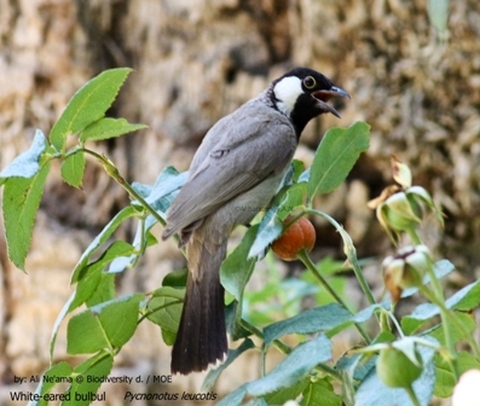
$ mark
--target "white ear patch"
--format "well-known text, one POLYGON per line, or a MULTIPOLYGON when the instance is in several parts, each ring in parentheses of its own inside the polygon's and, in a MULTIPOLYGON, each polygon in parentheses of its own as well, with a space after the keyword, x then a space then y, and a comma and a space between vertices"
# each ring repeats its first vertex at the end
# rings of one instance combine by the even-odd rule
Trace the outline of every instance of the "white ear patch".
POLYGON ((283 112, 287 115, 290 115, 294 108, 297 97, 304 92, 301 85, 301 81, 298 77, 294 76, 289 76, 280 80, 274 87, 273 91, 277 100, 277 107, 283 112))

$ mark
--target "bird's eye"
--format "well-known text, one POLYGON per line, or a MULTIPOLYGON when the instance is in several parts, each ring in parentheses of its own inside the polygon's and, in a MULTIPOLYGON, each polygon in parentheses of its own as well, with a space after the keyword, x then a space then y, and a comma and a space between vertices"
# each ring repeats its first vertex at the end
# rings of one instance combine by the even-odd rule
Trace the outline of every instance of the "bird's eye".
POLYGON ((311 76, 307 76, 303 81, 303 83, 306 89, 312 89, 316 86, 316 82, 315 78, 311 76))

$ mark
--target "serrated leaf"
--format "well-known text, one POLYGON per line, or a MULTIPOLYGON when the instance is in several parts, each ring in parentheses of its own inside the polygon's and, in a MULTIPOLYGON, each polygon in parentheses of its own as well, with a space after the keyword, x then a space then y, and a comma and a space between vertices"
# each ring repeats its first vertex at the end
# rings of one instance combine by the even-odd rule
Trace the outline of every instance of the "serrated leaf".
POLYGON ((51 130, 49 138, 53 146, 59 151, 64 151, 66 137, 70 134, 76 134, 82 131, 89 125, 104 117, 105 113, 111 106, 124 82, 132 69, 128 68, 117 68, 104 71, 89 81, 78 90, 70 100, 62 114, 51 130))
POLYGON ((106 336, 110 344, 114 348, 121 348, 133 335, 136 329, 139 315, 139 302, 144 299, 144 294, 136 293, 132 295, 112 300, 105 305, 103 304, 92 307, 91 310, 95 312, 99 309, 99 320, 104 330, 106 336))
POLYGON ((277 213, 280 208, 277 206, 271 208, 266 212, 261 221, 253 243, 248 254, 248 258, 254 258, 258 256, 263 256, 270 244, 281 235, 283 228, 282 222, 277 218, 277 213))
POLYGON ((168 345, 173 345, 178 330, 185 292, 185 289, 179 289, 167 286, 165 286, 156 290, 153 294, 152 298, 148 301, 147 310, 147 318, 154 323, 160 326, 164 342, 168 345))
MULTIPOLYGON (((188 177, 188 172, 179 173, 174 167, 170 166, 165 168, 158 177, 153 187, 148 187, 148 195, 144 197, 147 203, 149 203, 156 211, 160 211, 162 213, 166 213, 172 201, 180 189, 185 183, 188 177)), ((135 182, 132 185, 137 191, 142 185, 135 182)))
POLYGON ((250 278, 255 266, 256 260, 248 257, 248 254, 252 245, 258 229, 258 225, 254 225, 248 229, 241 242, 235 249, 223 262, 220 269, 220 280, 226 291, 232 294, 236 300, 238 304, 235 308, 235 314, 233 322, 230 326, 230 333, 233 339, 239 338, 242 334, 239 328, 242 311, 244 289, 250 278))
POLYGON ((31 401, 27 406, 48 406, 47 394, 51 393, 51 391, 57 384, 57 380, 64 378, 70 378, 72 373, 72 369, 70 365, 63 361, 58 363, 51 366, 43 375, 41 382, 38 386, 35 393, 39 395, 40 399, 38 402, 31 401))
POLYGON ((83 151, 79 151, 77 152, 66 157, 66 158, 63 162, 61 169, 61 175, 63 180, 68 184, 76 188, 81 188, 82 186, 84 172, 86 163, 85 158, 83 151))
POLYGON ((268 405, 285 405, 289 400, 293 400, 297 398, 305 389, 310 383, 309 377, 300 380, 290 387, 282 388, 279 390, 265 396, 263 397, 268 405))
POLYGON ((324 306, 302 312, 295 316, 267 326, 264 330, 264 339, 265 345, 269 345, 276 339, 288 334, 310 334, 322 331, 328 331, 341 325, 352 321, 352 314, 342 306, 336 303, 332 303, 324 306))
POLYGON ((37 212, 43 192, 43 190, 50 167, 50 163, 46 162, 43 166, 32 178, 8 178, 5 183, 4 187, 3 204, 3 213, 7 246, 10 260, 19 268, 24 270, 26 258, 31 242, 35 220, 37 212))
MULTIPOLYGON (((448 309, 455 309, 467 311, 477 307, 480 301, 480 280, 477 280, 458 291, 445 301, 445 303, 448 309)), ((413 310, 410 314, 403 317, 401 323, 404 330, 407 334, 411 334, 423 325, 424 321, 440 314, 440 309, 435 305, 431 303, 422 303, 413 310)))
POLYGON ((75 291, 63 306, 56 319, 53 327, 51 336, 50 341, 49 350, 50 358, 54 359, 53 358, 54 351, 58 332, 62 322, 66 316, 69 312, 70 306, 75 296, 75 291))
POLYGON ((303 199, 305 192, 305 183, 295 184, 288 188, 283 192, 278 200, 264 215, 260 223, 258 231, 254 242, 249 252, 248 256, 249 258, 258 257, 262 258, 267 249, 273 241, 274 241, 282 234, 283 230, 282 222, 292 211, 303 203, 303 199))
POLYGON ((40 170, 40 160, 42 155, 48 147, 47 140, 42 131, 37 129, 34 136, 33 142, 29 149, 19 155, 5 168, 0 173, 0 186, 4 184, 7 179, 16 177, 27 178, 31 178, 37 174, 40 170))
POLYGON ((67 327, 67 353, 72 355, 83 354, 91 354, 108 347, 108 343, 98 319, 90 309, 72 317, 69 321, 67 327))
MULTIPOLYGON (((436 372, 436 377, 434 395, 442 398, 446 398, 452 395, 453 389, 457 382, 457 379, 451 370, 451 366, 448 362, 441 358, 438 354, 435 358, 436 372)), ((460 375, 471 369, 480 369, 480 362, 470 353, 463 351, 457 354, 455 365, 458 369, 458 374, 460 375)))
POLYGON ((332 384, 325 379, 323 379, 313 382, 309 382, 308 386, 303 392, 303 397, 300 406, 315 406, 319 405, 326 406, 342 406, 342 398, 335 393, 332 384))
POLYGON ((99 272, 103 271, 107 264, 116 258, 122 255, 128 255, 135 251, 135 248, 130 244, 126 242, 121 240, 117 240, 112 243, 102 254, 98 259, 90 263, 86 264, 82 267, 76 267, 74 273, 75 282, 79 282, 86 277, 95 272, 99 272))
POLYGON ((247 391, 250 395, 257 396, 262 396, 271 393, 280 389, 290 387, 303 378, 317 365, 332 358, 332 351, 330 339, 323 335, 319 335, 310 341, 299 345, 268 374, 264 377, 258 380, 248 383, 247 387, 247 391))
POLYGON ((251 275, 255 261, 254 259, 249 259, 248 254, 255 237, 258 229, 258 225, 254 225, 249 228, 245 234, 241 242, 227 258, 223 261, 220 272, 220 279, 222 284, 228 292, 232 294, 237 301, 241 302, 244 289, 251 275))
POLYGON ((113 138, 142 129, 148 128, 148 125, 138 124, 132 124, 123 118, 117 119, 106 117, 94 122, 86 127, 81 133, 79 140, 83 142, 88 140, 97 141, 109 139, 113 138))
POLYGON ((125 297, 119 298, 101 304, 93 307, 79 314, 72 317, 69 321, 67 328, 67 352, 72 355, 79 354, 91 354, 106 348, 113 349, 117 349, 122 347, 131 337, 136 329, 139 311, 139 304, 143 297, 143 294, 136 294, 125 297))
POLYGON ((127 250, 121 255, 119 254, 111 263, 108 270, 108 273, 119 273, 124 271, 125 269, 133 267, 145 252, 146 248, 150 245, 157 242, 156 238, 150 233, 151 229, 158 222, 151 214, 145 219, 141 218, 138 224, 131 250, 127 250))
POLYGON ((91 377, 105 377, 109 375, 113 366, 113 356, 104 352, 100 352, 100 353, 91 358, 88 359, 76 367, 73 373, 76 376, 67 393, 70 396, 71 402, 63 402, 62 405, 87 406, 91 404, 91 400, 88 400, 94 393, 95 395, 102 384, 102 379, 91 379, 91 377), (78 378, 80 375, 82 379, 78 378))
POLYGON ((320 144, 316 152, 313 163, 311 167, 307 190, 310 200, 317 194, 322 194, 329 193, 340 185, 345 179, 362 152, 366 151, 369 146, 369 142, 370 126, 363 122, 357 122, 348 128, 333 128, 327 131, 320 144))
POLYGON ((71 279, 71 283, 76 283, 82 274, 83 270, 88 264, 89 260, 99 247, 103 245, 111 236, 120 225, 127 219, 136 215, 135 209, 131 206, 127 206, 118 213, 115 216, 103 229, 89 245, 82 255, 75 267, 71 279))

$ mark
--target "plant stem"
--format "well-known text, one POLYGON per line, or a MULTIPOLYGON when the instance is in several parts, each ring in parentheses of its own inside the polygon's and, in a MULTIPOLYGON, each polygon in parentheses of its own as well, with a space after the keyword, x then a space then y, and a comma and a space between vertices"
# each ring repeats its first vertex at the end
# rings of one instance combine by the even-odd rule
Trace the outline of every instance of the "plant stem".
POLYGON ((101 163, 108 175, 118 183, 131 197, 139 202, 162 226, 166 224, 165 220, 146 202, 144 198, 135 191, 131 186, 120 174, 117 168, 109 159, 102 155, 94 151, 84 147, 81 149, 86 153, 94 157, 101 163))
MULTIPOLYGON (((244 319, 241 319, 241 325, 243 328, 263 341, 264 339, 263 333, 257 328, 244 319)), ((328 365, 324 363, 319 363, 316 367, 327 374, 336 379, 341 379, 340 375, 335 369, 328 365)), ((292 348, 277 339, 272 342, 280 352, 286 355, 290 354, 292 352, 292 348)), ((263 364, 262 369, 265 373, 264 356, 262 360, 263 364)), ((262 350, 265 355, 264 347, 263 346, 262 350)))
POLYGON ((350 264, 358 282, 362 290, 370 304, 376 304, 376 301, 370 288, 364 277, 360 266, 358 260, 355 247, 351 238, 341 225, 333 218, 327 214, 318 210, 313 209, 305 208, 305 212, 319 216, 325 219, 336 228, 337 232, 341 235, 344 245, 344 252, 350 264))
MULTIPOLYGON (((426 286, 420 287, 420 292, 430 301, 434 304, 439 307, 441 313, 442 319, 443 324, 448 324, 447 320, 459 331, 469 344, 473 351, 476 358, 480 358, 480 349, 474 338, 471 335, 468 330, 466 330, 464 325, 457 319, 454 312, 447 308, 444 302, 440 300, 438 300, 435 296, 426 286)), ((448 340, 453 341, 451 337, 448 340)), ((454 350, 451 354, 455 354, 454 350)), ((447 336, 446 339, 447 342, 447 336)))
POLYGON ((411 385, 409 385, 409 386, 405 388, 408 394, 410 399, 414 405, 415 406, 421 406, 421 405, 411 385))
MULTIPOLYGON (((318 270, 316 266, 304 248, 298 255, 298 259, 300 259, 303 263, 313 274, 317 278, 320 283, 335 300, 337 303, 341 304, 344 308, 348 310, 352 313, 347 304, 335 291, 328 282, 318 270)), ((361 325, 357 323, 354 323, 357 329, 365 341, 365 342, 370 344, 371 340, 367 333, 361 325)))

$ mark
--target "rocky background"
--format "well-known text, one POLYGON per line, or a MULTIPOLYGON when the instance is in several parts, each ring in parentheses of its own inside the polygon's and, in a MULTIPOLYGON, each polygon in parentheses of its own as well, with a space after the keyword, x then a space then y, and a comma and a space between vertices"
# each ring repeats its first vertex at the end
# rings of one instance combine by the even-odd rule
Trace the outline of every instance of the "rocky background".
MULTIPOLYGON (((438 257, 447 257, 459 267, 451 283, 462 284, 480 273, 480 10, 477 0, 455 0, 450 6, 447 31, 434 30, 427 11, 427 1, 369 0, 345 0, 334 2, 323 0, 0 0, 0 169, 30 145, 36 127, 47 133, 75 90, 86 81, 108 67, 129 66, 135 68, 110 114, 149 125, 149 129, 97 146, 114 161, 126 179, 151 184, 165 165, 173 164, 180 170, 187 169, 192 155, 207 130, 215 121, 264 89, 271 80, 293 66, 304 65, 320 70, 353 96, 342 108, 342 120, 329 116, 308 125, 297 156, 308 163, 324 131, 330 126, 348 126, 356 120, 366 120, 372 127, 371 147, 339 190, 319 202, 319 206, 344 224, 354 239, 361 257, 374 256, 383 257, 391 247, 365 203, 391 182, 389 158, 392 153, 412 167, 414 182, 429 189, 446 214, 445 230, 427 226, 425 231, 438 257)), ((125 194, 93 161, 88 165, 83 190, 74 190, 51 176, 41 207, 25 275, 8 262, 2 231, 0 235, 0 404, 8 404, 8 390, 15 387, 13 377, 40 374, 48 365, 48 346, 53 322, 71 292, 69 274, 85 247, 109 219, 128 201, 125 194)), ((144 323, 118 360, 118 372, 168 374, 169 352, 162 344, 159 329, 144 323)), ((121 275, 118 286, 125 291, 155 289, 167 271, 184 264, 170 241, 153 247, 139 268, 121 275)), ((338 238, 330 228, 319 222, 318 258, 327 253, 341 257, 338 238)), ((237 386, 256 371, 249 364, 220 380, 218 393, 237 386)), ((109 385, 108 404, 120 404, 126 389, 109 385)), ((176 381, 183 389, 190 387, 198 391, 202 377, 191 377, 176 381)), ((57 346, 57 359, 64 358, 62 333, 57 346)), ((126 238, 133 230, 124 229, 126 238)))

